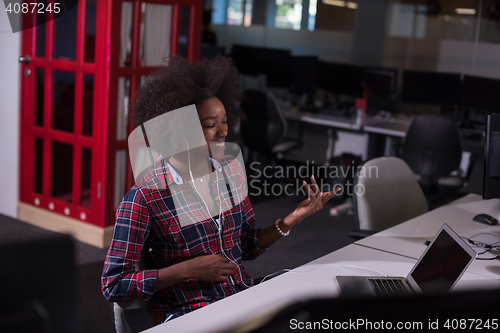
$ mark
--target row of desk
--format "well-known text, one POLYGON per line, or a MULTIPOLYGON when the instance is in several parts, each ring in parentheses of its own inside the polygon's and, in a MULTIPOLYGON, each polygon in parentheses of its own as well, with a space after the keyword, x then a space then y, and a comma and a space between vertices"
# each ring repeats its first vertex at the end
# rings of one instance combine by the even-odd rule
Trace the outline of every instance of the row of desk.
MULTIPOLYGON (((171 332, 221 332, 240 326, 239 331, 247 331, 252 328, 243 325, 257 324, 250 318, 262 318, 272 314, 290 304, 318 297, 335 297, 339 295, 339 289, 335 277, 339 275, 375 275, 406 276, 425 249, 425 241, 433 238, 443 223, 447 223, 460 236, 480 240, 493 239, 500 240, 500 225, 493 226, 485 225, 472 221, 473 216, 479 213, 486 213, 497 217, 500 216, 500 199, 483 200, 479 195, 470 194, 460 199, 408 221, 358 241, 270 280, 198 310, 147 330, 148 333, 171 332)), ((457 291, 484 288, 500 288, 500 260, 480 260, 476 259, 455 287, 457 291)))
POLYGON ((404 138, 413 118, 412 116, 400 115, 388 117, 378 116, 367 116, 363 123, 358 123, 355 117, 347 117, 324 113, 312 113, 300 111, 293 111, 289 109, 282 108, 284 115, 287 120, 323 126, 329 128, 328 135, 328 146, 326 154, 327 161, 333 156, 335 136, 334 131, 345 131, 369 135, 365 155, 368 159, 381 154, 388 156, 392 155, 393 140, 404 138), (377 136, 382 136, 384 139, 384 144, 383 151, 379 150, 377 136))

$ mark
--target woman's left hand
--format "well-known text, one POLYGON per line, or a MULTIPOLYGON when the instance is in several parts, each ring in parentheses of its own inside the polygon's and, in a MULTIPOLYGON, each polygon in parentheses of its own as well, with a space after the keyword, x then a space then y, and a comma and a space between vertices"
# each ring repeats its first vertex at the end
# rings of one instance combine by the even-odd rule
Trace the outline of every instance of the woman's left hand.
POLYGON ((308 198, 299 203, 299 204, 295 210, 285 218, 285 224, 291 228, 302 221, 306 217, 322 209, 324 204, 333 197, 338 188, 328 192, 321 192, 317 183, 313 175, 311 178, 311 187, 303 180, 303 185, 309 196, 308 198))

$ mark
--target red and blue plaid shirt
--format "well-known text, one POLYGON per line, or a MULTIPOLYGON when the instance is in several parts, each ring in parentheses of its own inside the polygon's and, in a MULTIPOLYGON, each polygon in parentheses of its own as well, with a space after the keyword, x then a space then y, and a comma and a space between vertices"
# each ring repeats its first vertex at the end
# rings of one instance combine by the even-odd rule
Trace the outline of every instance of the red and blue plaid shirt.
POLYGON ((211 192, 219 194, 214 196, 222 211, 222 230, 220 236, 217 224, 210 216, 201 198, 190 183, 181 178, 171 166, 160 158, 153 169, 125 195, 117 210, 113 238, 108 251, 101 280, 101 286, 104 297, 110 301, 128 301, 138 297, 147 300, 151 300, 150 307, 151 314, 157 323, 161 323, 169 313, 186 313, 214 302, 253 285, 253 281, 242 265, 242 260, 252 260, 265 251, 257 247, 257 240, 260 229, 255 229, 254 213, 246 192, 246 179, 241 165, 233 158, 227 156, 219 163, 212 159, 213 171, 210 181, 211 192), (238 265, 238 269, 228 282, 219 283, 190 279, 154 293, 158 269, 198 257, 212 254, 223 255, 238 265), (138 270, 134 266, 138 261, 143 246, 147 248, 154 264, 154 269, 138 270))

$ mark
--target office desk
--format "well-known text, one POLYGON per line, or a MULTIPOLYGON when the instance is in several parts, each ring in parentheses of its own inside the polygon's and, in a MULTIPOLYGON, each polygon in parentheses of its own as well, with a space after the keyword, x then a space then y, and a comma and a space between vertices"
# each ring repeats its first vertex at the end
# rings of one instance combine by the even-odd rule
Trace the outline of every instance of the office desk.
POLYGON ((357 123, 355 117, 346 117, 333 115, 329 115, 324 113, 314 113, 299 111, 292 111, 283 107, 283 113, 287 119, 312 124, 324 126, 330 128, 328 135, 328 144, 327 159, 332 156, 333 148, 335 137, 331 130, 335 130, 369 134, 368 144, 365 155, 369 159, 381 155, 377 142, 380 135, 384 138, 382 155, 387 156, 395 155, 391 150, 394 139, 399 139, 404 138, 413 118, 408 116, 401 115, 397 115, 393 117, 367 116, 363 125, 357 123))
POLYGON ((253 316, 278 310, 285 306, 301 300, 306 300, 316 297, 338 296, 339 292, 334 276, 339 275, 376 275, 380 272, 386 274, 407 274, 411 268, 415 260, 352 244, 256 286, 166 323, 147 330, 148 333, 171 332, 218 332, 231 327, 253 316))
MULTIPOLYGON (((354 244, 347 246, 263 283, 193 312, 147 330, 148 333, 172 332, 219 332, 233 327, 251 318, 266 314, 272 314, 286 306, 298 302, 317 297, 334 297, 339 295, 339 290, 335 277, 339 275, 398 276, 406 276, 415 263, 415 259, 354 244)), ((473 274, 466 272, 454 290, 467 290, 480 285, 486 288, 500 287, 500 282, 488 277, 473 274)))
MULTIPOLYGON (((471 219, 477 214, 484 213, 498 217, 500 213, 500 199, 482 200, 481 196, 474 194, 469 194, 457 200, 422 215, 366 238, 356 241, 355 244, 412 258, 417 260, 426 248, 425 241, 432 240, 443 223, 447 224, 460 236, 468 238, 474 237, 475 240, 481 240, 487 237, 500 238, 500 225, 491 226, 475 222, 471 219)), ((469 269, 471 272, 500 280, 500 260, 476 260, 469 269)))

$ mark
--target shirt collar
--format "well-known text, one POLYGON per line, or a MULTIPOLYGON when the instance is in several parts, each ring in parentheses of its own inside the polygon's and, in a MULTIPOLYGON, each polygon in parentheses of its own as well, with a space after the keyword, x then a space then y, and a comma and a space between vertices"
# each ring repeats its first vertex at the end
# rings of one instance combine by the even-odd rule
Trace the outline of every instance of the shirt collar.
MULTIPOLYGON (((155 175, 160 179, 160 183, 163 187, 165 185, 169 186, 173 183, 180 185, 184 183, 183 179, 176 171, 171 164, 167 162, 160 156, 160 164, 155 169, 155 175)), ((222 165, 216 160, 212 158, 209 158, 213 168, 220 172, 222 171, 222 165)))

